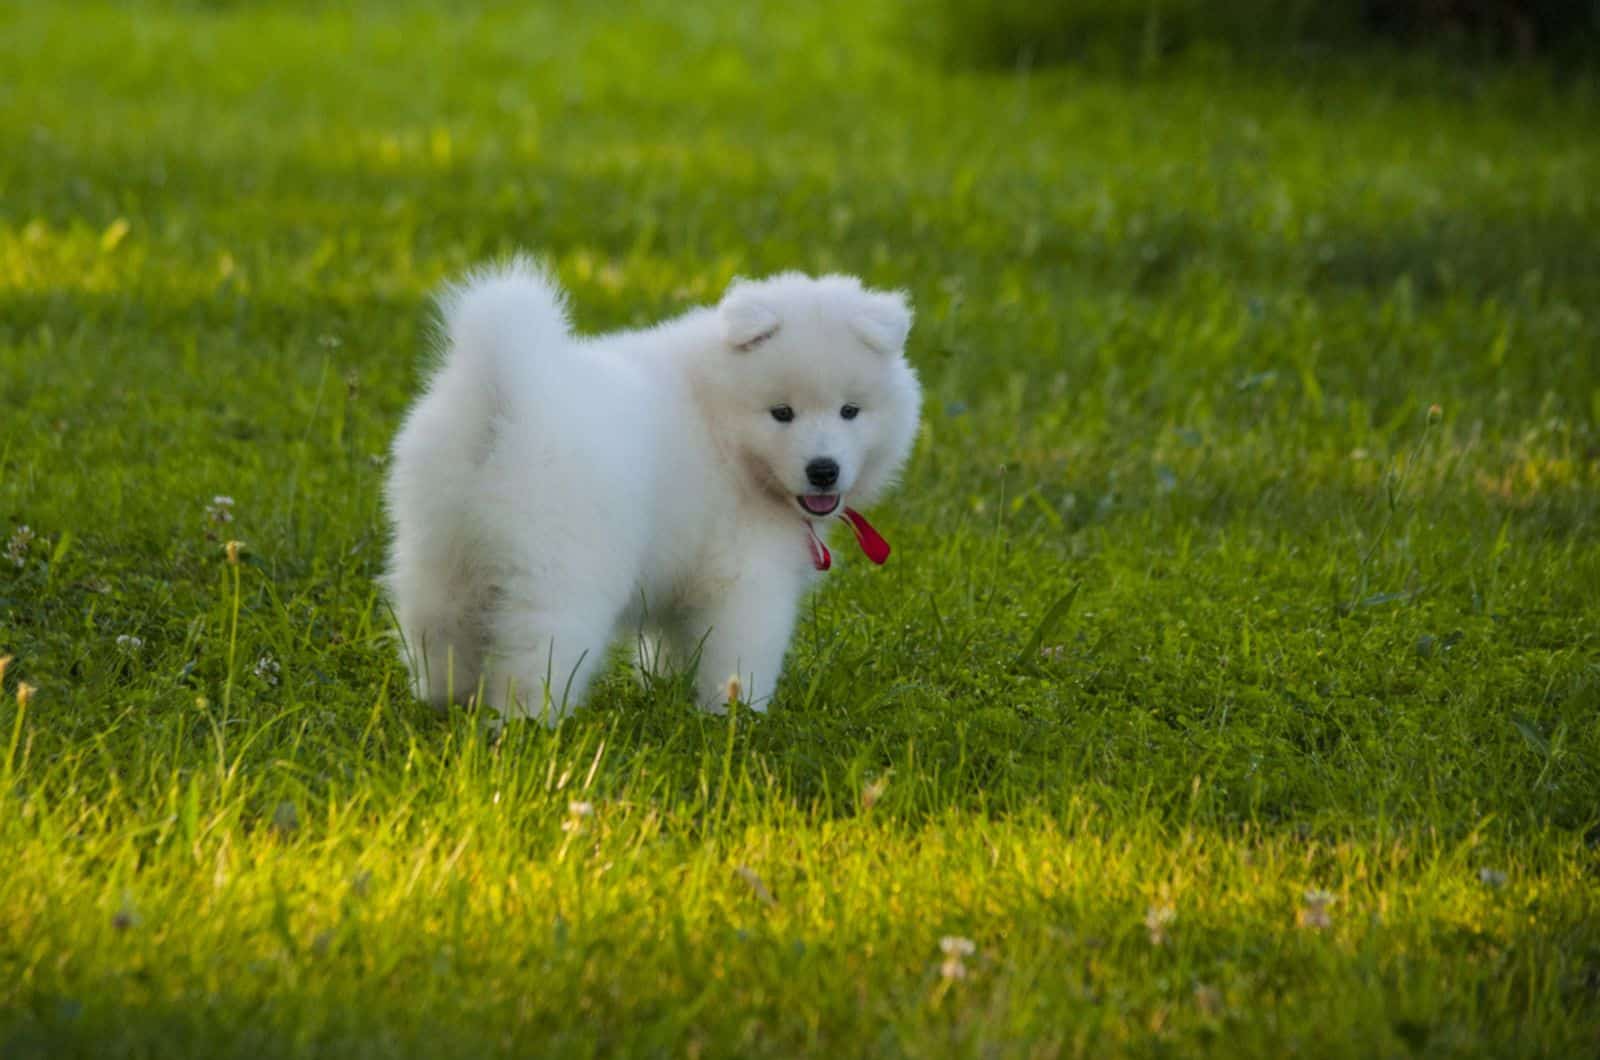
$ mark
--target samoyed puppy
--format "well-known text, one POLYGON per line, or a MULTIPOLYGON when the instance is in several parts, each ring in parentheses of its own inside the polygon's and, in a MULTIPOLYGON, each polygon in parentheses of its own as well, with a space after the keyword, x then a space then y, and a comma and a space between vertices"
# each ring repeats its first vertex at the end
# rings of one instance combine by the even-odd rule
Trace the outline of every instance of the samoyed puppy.
POLYGON ((851 276, 786 273, 758 281, 735 280, 718 303, 641 330, 586 336, 573 332, 559 285, 540 266, 518 260, 473 275, 441 297, 443 355, 395 441, 385 496, 394 531, 385 581, 417 696, 438 705, 475 698, 503 717, 541 717, 552 724, 583 698, 616 639, 636 637, 638 665, 650 671, 694 669, 699 704, 718 711, 733 697, 764 711, 780 676, 802 595, 831 561, 820 534, 835 516, 849 522, 868 557, 882 563, 888 546, 859 512, 892 485, 912 446, 919 422, 920 385, 903 352, 913 315, 903 293, 869 290, 851 276))

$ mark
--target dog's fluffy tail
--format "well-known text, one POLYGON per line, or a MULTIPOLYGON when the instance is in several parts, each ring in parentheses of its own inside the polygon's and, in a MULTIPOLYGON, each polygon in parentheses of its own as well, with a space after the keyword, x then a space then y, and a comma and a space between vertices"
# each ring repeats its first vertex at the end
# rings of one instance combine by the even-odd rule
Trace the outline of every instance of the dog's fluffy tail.
POLYGON ((549 273, 530 259, 520 257, 474 273, 444 291, 439 300, 440 356, 421 401, 414 407, 394 446, 398 481, 408 478, 413 469, 452 467, 457 475, 482 460, 507 396, 526 383, 540 361, 559 354, 571 341, 563 293, 549 273))
POLYGON ((465 280, 446 289, 438 301, 445 346, 443 371, 470 367, 490 389, 508 382, 506 375, 533 353, 553 350, 568 339, 569 327, 564 294, 553 276, 534 260, 519 256, 508 262, 473 272, 465 280))
POLYGON ((438 305, 442 355, 428 388, 429 397, 448 408, 459 435, 471 435, 470 423, 488 427, 506 394, 525 383, 541 361, 557 355, 571 340, 564 293, 552 275, 534 260, 519 256, 505 263, 475 271, 440 294, 438 305))

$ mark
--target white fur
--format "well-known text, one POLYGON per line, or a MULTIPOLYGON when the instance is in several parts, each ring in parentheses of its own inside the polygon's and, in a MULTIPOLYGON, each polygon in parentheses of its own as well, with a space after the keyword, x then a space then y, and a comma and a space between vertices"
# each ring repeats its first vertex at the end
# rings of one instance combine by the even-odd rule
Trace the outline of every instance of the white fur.
POLYGON ((386 499, 395 530, 386 580, 417 695, 438 705, 478 695, 500 714, 557 718, 579 701, 618 635, 639 636, 642 665, 681 667, 698 657, 697 690, 702 707, 719 709, 735 676, 740 698, 764 711, 778 681, 801 595, 815 579, 806 523, 832 524, 806 514, 797 498, 808 491, 806 463, 823 456, 838 462, 841 503, 863 508, 892 483, 911 447, 918 423, 920 387, 902 352, 912 315, 902 294, 867 291, 855 278, 788 273, 757 282, 735 281, 716 308, 699 308, 648 329, 585 337, 571 332, 561 291, 547 273, 523 259, 473 276, 443 296, 444 356, 395 441, 386 499), (794 409, 793 422, 777 423, 769 410, 780 403, 794 409), (846 403, 861 407, 853 421, 840 416, 846 403))

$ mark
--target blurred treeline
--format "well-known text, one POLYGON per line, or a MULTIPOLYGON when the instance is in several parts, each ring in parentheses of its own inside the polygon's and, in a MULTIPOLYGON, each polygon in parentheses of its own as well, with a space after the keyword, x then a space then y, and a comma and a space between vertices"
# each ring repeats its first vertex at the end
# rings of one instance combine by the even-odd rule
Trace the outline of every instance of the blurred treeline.
POLYGON ((1148 61, 1203 48, 1240 57, 1277 58, 1372 46, 1435 52, 1445 56, 1483 62, 1548 60, 1559 65, 1593 65, 1600 54, 1600 0, 1228 0, 908 0, 908 10, 951 61, 989 66, 1079 60, 1148 61))

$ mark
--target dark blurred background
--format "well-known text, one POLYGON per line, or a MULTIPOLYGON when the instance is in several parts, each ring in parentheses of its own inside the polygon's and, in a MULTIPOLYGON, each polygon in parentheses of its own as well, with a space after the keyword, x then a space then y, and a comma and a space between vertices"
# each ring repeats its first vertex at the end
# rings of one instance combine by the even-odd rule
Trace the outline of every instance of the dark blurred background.
POLYGON ((1150 61, 1194 49, 1215 49, 1236 58, 1291 59, 1322 51, 1382 47, 1433 50, 1448 57, 1476 61, 1549 60, 1559 67, 1593 66, 1600 51, 1600 0, 1240 0, 1228 3, 1211 0, 942 0, 928 27, 948 59, 983 65, 1053 62, 1078 59, 1150 61))

